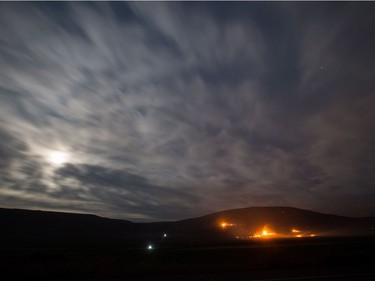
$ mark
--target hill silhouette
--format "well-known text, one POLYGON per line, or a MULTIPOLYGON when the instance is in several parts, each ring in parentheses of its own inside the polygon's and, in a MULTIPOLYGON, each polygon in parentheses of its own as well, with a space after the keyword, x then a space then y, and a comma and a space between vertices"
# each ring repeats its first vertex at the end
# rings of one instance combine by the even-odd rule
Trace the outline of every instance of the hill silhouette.
POLYGON ((130 241, 143 241, 154 237, 158 237, 167 232, 169 236, 186 240, 193 239, 213 239, 246 237, 250 234, 260 230, 265 226, 278 233, 290 233, 290 229, 298 229, 307 234, 313 233, 320 236, 374 235, 375 218, 353 218, 320 213, 289 207, 252 207, 239 209, 228 210, 207 215, 200 217, 171 222, 137 223, 131 221, 105 218, 94 215, 14 209, 8 209, 0 208, 0 238, 30 237, 67 238, 71 237, 92 238, 126 238, 130 241), (220 225, 226 223, 225 228, 220 225))
POLYGON ((250 207, 247 208, 228 210, 196 218, 179 221, 175 224, 185 228, 193 228, 208 229, 217 228, 223 223, 228 224, 227 230, 233 229, 241 232, 254 233, 266 226, 279 233, 290 233, 291 229, 298 229, 302 232, 313 233, 323 236, 370 235, 375 234, 374 228, 375 226, 375 218, 354 218, 321 213, 290 207, 250 207))
MULTIPOLYGON (((206 280, 217 280, 223 272, 233 272, 233 279, 240 279, 239 272, 265 272, 265 277, 269 279, 268 272, 298 270, 310 267, 314 275, 322 274, 319 269, 325 267, 341 268, 354 267, 360 266, 359 272, 363 273, 363 265, 373 270, 375 247, 375 238, 373 228, 375 218, 350 218, 318 213, 294 208, 282 207, 254 207, 218 212, 200 217, 171 222, 137 223, 124 220, 109 219, 93 215, 11 209, 0 209, 0 267, 3 279, 75 280, 112 280, 138 280, 142 276, 156 280, 175 280, 176 276, 182 275, 183 280, 195 279, 197 273, 206 280), (267 240, 249 239, 248 235, 266 226, 277 233, 289 233, 291 228, 297 228, 308 234, 313 231, 319 236, 332 235, 332 237, 294 239, 294 238, 267 240), (338 238, 336 235, 346 235, 350 237, 338 238), (157 251, 150 251, 150 245, 157 251), (373 235, 367 237, 354 235, 373 235), (206 274, 213 274, 209 279, 206 274)), ((243 277, 248 280, 251 274, 243 277)))
POLYGON ((129 221, 104 218, 94 215, 44 211, 40 211, 19 209, 10 209, 0 208, 0 226, 1 230, 0 237, 42 237, 46 236, 51 237, 68 237, 91 236, 97 236, 119 234, 127 234, 133 223, 129 221))

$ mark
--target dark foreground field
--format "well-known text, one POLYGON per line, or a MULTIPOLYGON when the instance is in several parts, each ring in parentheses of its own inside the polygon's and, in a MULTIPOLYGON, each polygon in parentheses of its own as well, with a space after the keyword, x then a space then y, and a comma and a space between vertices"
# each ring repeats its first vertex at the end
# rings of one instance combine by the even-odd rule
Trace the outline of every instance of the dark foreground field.
POLYGON ((288 240, 246 241, 239 242, 188 244, 170 245, 166 243, 152 250, 148 250, 144 247, 134 248, 129 247, 127 243, 120 240, 116 241, 83 241, 41 240, 19 241, 15 239, 1 240, 0 258, 1 275, 7 279, 40 279, 84 280, 88 279, 151 280, 236 280, 240 279, 249 280, 375 280, 375 237, 327 238, 314 238, 288 240))

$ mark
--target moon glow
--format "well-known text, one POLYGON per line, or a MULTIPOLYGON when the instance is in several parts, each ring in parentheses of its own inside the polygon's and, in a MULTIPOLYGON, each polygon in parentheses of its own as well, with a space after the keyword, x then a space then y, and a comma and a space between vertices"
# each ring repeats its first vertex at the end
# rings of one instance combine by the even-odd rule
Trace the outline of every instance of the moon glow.
POLYGON ((49 156, 49 160, 52 164, 56 165, 60 165, 66 162, 67 162, 67 158, 68 158, 66 153, 59 151, 52 151, 49 156))

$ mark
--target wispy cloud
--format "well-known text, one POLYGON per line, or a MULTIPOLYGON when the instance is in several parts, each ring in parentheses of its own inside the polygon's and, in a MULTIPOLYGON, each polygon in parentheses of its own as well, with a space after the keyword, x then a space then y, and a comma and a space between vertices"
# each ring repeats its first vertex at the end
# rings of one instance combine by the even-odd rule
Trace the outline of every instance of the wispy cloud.
MULTIPOLYGON (((365 198, 373 198, 374 134, 372 129, 374 94, 372 79, 375 64, 373 50, 375 43, 371 35, 375 28, 373 3, 114 3, 1 3, 0 16, 0 143, 1 169, 0 205, 8 206, 81 211, 116 217, 148 220, 181 218, 229 208, 257 205, 287 205, 328 210, 333 199, 338 198, 345 204, 351 200, 373 209, 365 198), (68 155, 66 164, 53 165, 48 156, 54 151, 63 151, 68 155)), ((338 206, 334 212, 344 213, 346 208, 338 206)))

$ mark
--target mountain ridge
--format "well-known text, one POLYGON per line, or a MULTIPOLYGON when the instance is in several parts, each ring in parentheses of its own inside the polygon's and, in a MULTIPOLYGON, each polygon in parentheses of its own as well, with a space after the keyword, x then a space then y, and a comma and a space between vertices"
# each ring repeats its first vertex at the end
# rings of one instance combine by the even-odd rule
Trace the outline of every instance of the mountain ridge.
POLYGON ((266 226, 278 233, 288 233, 292 228, 297 228, 306 233, 316 233, 321 236, 362 235, 375 235, 375 217, 357 218, 327 214, 291 207, 269 206, 267 207, 251 207, 226 210, 209 214, 203 216, 168 222, 139 223, 126 220, 106 218, 90 214, 71 213, 35 210, 0 208, 0 226, 1 232, 0 237, 25 237, 29 236, 42 237, 126 237, 154 236, 166 231, 176 236, 193 237, 215 237, 224 236, 228 238, 247 236, 258 231, 266 226), (221 227, 224 223, 231 227, 221 227))

